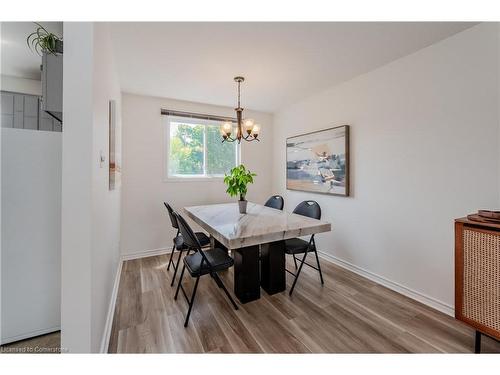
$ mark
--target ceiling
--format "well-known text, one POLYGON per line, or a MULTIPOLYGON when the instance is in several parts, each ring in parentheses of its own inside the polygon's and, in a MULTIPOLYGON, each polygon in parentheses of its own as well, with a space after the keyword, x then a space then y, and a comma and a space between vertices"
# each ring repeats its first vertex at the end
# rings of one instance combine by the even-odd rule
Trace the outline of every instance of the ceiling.
MULTIPOLYGON (((41 76, 40 70, 41 58, 37 53, 31 51, 28 47, 26 41, 27 36, 32 32, 36 30, 36 26, 31 22, 1 22, 1 74, 4 75, 40 80, 41 76)), ((52 32, 59 36, 62 36, 63 30, 63 26, 62 22, 40 22, 49 32, 52 32)))
MULTIPOLYGON (((320 23, 177 23, 173 22, 153 23, 109 23, 122 90, 127 92, 229 106, 236 106, 236 85, 232 78, 237 75, 243 75, 246 79, 242 87, 242 107, 269 112, 273 112, 314 93, 369 71, 434 43, 474 25, 474 23, 407 23, 383 22, 361 23, 346 22, 320 23)), ((27 48, 26 36, 36 28, 32 22, 1 22, 1 74, 34 79, 40 79, 41 58, 27 48)), ((50 31, 62 36, 63 27, 61 22, 42 22, 43 26, 50 31)))
POLYGON ((355 23, 351 22, 313 23, 166 23, 110 23, 113 46, 122 89, 127 92, 186 100, 221 105, 234 106, 236 99, 236 85, 233 81, 234 76, 243 75, 246 79, 242 87, 242 107, 269 112, 273 112, 311 94, 352 78, 416 51, 470 27, 475 24, 450 22, 432 23, 405 23, 387 22, 355 23))

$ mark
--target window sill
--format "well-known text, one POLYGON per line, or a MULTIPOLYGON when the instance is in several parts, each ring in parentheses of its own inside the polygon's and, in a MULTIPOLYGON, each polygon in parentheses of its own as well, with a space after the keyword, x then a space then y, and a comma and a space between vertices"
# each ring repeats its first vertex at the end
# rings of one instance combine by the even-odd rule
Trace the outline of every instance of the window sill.
POLYGON ((172 183, 172 182, 176 183, 181 182, 219 182, 223 181, 224 177, 225 176, 191 176, 187 177, 177 176, 167 176, 169 177, 164 177, 163 182, 168 183, 172 183))

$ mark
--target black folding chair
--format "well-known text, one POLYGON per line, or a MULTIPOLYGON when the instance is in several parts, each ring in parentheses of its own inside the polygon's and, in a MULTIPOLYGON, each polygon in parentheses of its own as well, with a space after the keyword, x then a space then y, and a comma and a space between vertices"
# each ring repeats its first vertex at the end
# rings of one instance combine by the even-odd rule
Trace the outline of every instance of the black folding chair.
MULTIPOLYGON (((174 273, 172 278, 171 285, 172 286, 174 285, 177 272, 183 250, 187 250, 187 246, 185 245, 183 237, 180 232, 179 227, 175 213, 173 209, 168 203, 164 202, 164 204, 167 209, 170 219, 172 227, 177 230, 176 235, 173 240, 173 245, 168 264, 167 272, 172 264, 174 269, 174 273), (175 250, 180 251, 176 263, 173 262, 173 257, 175 250)), ((210 245, 210 239, 205 233, 201 232, 196 232, 195 235, 202 247, 210 245)))
MULTIPOLYGON (((315 243, 314 234, 313 234, 308 242, 299 238, 294 238, 285 240, 285 252, 293 256, 296 272, 296 274, 286 269, 286 271, 293 275, 294 279, 289 295, 291 296, 292 294, 303 266, 305 264, 310 267, 319 271, 322 286, 324 283, 315 243), (306 262, 306 257, 309 252, 314 252, 317 264, 317 267, 314 266, 306 262), (299 258, 300 266, 297 265, 297 254, 304 254, 301 260, 299 258)), ((294 209, 293 213, 313 218, 319 220, 321 217, 321 208, 317 202, 311 200, 302 202, 294 209)))
POLYGON ((265 206, 272 208, 278 209, 279 210, 283 210, 284 202, 284 200, 282 196, 278 195, 273 195, 268 199, 264 205, 265 206))
POLYGON ((224 250, 217 248, 213 248, 209 250, 203 250, 197 237, 185 220, 178 214, 174 213, 176 216, 180 231, 184 239, 184 242, 188 248, 187 253, 183 260, 184 263, 175 295, 174 300, 177 300, 179 290, 181 290, 189 306, 184 326, 187 327, 194 301, 200 277, 209 273, 219 287, 223 289, 226 295, 236 310, 238 310, 238 307, 221 280, 217 272, 226 270, 234 265, 234 261, 224 250), (183 276, 186 269, 187 269, 192 278, 196 278, 191 297, 188 297, 182 283, 183 276), (191 250, 195 250, 195 254, 189 254, 191 250))

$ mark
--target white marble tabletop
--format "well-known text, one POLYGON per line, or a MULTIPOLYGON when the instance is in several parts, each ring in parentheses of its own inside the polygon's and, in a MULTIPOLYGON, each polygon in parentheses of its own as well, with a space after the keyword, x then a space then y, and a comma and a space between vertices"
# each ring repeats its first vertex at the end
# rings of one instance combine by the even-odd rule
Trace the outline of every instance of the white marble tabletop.
POLYGON ((198 224, 211 235, 229 249, 234 249, 266 243, 323 232, 331 231, 331 223, 306 217, 248 202, 247 214, 239 214, 238 203, 232 203, 185 207, 184 211, 188 217, 198 224))

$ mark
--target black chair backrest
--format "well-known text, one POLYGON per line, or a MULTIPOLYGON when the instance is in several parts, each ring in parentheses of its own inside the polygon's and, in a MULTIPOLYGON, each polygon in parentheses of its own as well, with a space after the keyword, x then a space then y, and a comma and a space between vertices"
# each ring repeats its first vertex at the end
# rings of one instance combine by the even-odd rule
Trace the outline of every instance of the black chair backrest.
POLYGON ((201 249, 201 245, 198 240, 197 237, 187 222, 178 213, 174 213, 175 216, 179 225, 179 229, 183 238, 184 244, 191 249, 199 250, 201 249))
POLYGON ((298 205, 296 207, 293 212, 293 213, 312 218, 320 220, 321 216, 321 209, 319 205, 316 201, 311 200, 307 200, 302 202, 298 205))
POLYGON ((210 268, 211 265, 203 251, 197 237, 189 225, 182 216, 181 217, 178 213, 174 213, 175 217, 176 216, 179 227, 180 232, 183 237, 184 243, 189 249, 198 251, 202 257, 202 263, 205 262, 210 268))
POLYGON ((282 210, 284 205, 284 200, 282 196, 278 195, 273 195, 268 199, 264 205, 265 206, 272 208, 279 209, 277 210, 282 210))
POLYGON ((164 204, 168 211, 171 222, 173 228, 179 229, 178 223, 177 220, 175 213, 173 209, 168 203, 164 202, 164 204))

